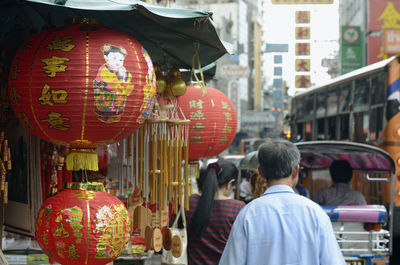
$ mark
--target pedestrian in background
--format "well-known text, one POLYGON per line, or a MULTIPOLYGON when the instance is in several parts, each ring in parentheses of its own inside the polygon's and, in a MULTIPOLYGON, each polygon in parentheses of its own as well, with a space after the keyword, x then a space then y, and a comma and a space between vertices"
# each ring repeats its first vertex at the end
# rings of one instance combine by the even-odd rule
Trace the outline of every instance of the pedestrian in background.
POLYGON ((352 178, 353 170, 350 164, 345 160, 334 160, 330 166, 329 170, 333 184, 329 187, 321 189, 316 197, 316 202, 322 206, 351 205, 366 205, 367 203, 365 198, 361 192, 353 190, 352 189, 349 184, 352 178))
POLYGON ((305 197, 295 193, 293 189, 298 180, 300 157, 299 151, 295 145, 285 140, 272 140, 260 146, 258 154, 259 166, 259 174, 267 179, 267 189, 261 197, 252 201, 244 207, 237 217, 231 231, 230 235, 219 264, 224 265, 260 265, 264 264, 271 265, 282 265, 286 264, 295 265, 344 265, 345 261, 336 240, 329 217, 318 204, 305 197))
POLYGON ((188 246, 187 251, 189 264, 218 264, 220 258, 226 243, 228 239, 231 227, 236 217, 240 210, 245 204, 239 200, 231 199, 232 194, 238 177, 238 170, 232 162, 225 160, 219 160, 216 162, 209 164, 201 186, 201 194, 195 194, 190 197, 189 209, 186 213, 186 217, 188 226, 188 246))

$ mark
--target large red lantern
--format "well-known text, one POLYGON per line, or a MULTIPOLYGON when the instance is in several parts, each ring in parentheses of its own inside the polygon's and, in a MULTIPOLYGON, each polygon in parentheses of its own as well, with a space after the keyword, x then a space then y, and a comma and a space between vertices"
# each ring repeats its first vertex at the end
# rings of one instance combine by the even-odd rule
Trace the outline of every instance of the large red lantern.
MULTIPOLYGON (((45 31, 36 35, 21 46, 13 60, 9 78, 9 98, 16 115, 24 126, 31 132, 40 138, 49 142, 68 146, 72 149, 93 149, 100 145, 108 144, 119 141, 128 136, 143 124, 145 118, 149 115, 155 99, 155 74, 150 56, 139 42, 129 35, 96 25, 82 24, 76 24, 58 31, 45 31)), ((87 169, 95 170, 90 166, 85 168, 75 168, 72 170, 87 169)), ((87 150, 74 153, 76 154, 87 154, 87 150)), ((90 150, 89 154, 96 154, 90 150)))
POLYGON ((67 183, 67 188, 53 197, 46 200, 39 210, 36 222, 36 237, 41 248, 49 257, 51 261, 55 261, 61 264, 75 265, 90 264, 106 264, 117 258, 129 239, 130 229, 130 220, 128 212, 123 203, 117 198, 102 191, 104 185, 90 185, 78 183, 67 183))
POLYGON ((237 124, 237 116, 233 105, 229 98, 222 92, 214 88, 206 87, 204 91, 200 86, 189 86, 185 94, 178 98, 178 104, 181 108, 186 118, 190 120, 189 133, 189 161, 213 156, 217 155, 226 149, 231 143, 236 134, 237 124))

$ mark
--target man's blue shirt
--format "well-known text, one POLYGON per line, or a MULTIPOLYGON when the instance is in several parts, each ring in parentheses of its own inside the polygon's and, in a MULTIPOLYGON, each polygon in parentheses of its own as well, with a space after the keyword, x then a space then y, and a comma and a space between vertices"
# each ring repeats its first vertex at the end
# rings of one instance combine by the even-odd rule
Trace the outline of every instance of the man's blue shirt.
POLYGON ((254 200, 243 208, 237 217, 231 230, 230 235, 219 264, 224 265, 305 265, 339 265, 346 264, 334 235, 331 222, 328 216, 319 205, 308 199, 295 193, 288 185, 273 185, 259 198, 254 200))

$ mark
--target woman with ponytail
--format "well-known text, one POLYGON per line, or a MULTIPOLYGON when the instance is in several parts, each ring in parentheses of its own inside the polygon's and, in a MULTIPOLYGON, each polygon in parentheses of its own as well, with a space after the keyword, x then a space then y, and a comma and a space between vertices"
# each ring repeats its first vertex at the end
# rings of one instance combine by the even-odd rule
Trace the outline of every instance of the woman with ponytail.
POLYGON ((218 160, 217 162, 209 164, 203 180, 201 195, 197 194, 190 196, 190 204, 189 211, 185 212, 188 225, 188 258, 189 265, 194 264, 218 264, 226 243, 228 239, 231 227, 236 217, 240 210, 245 204, 238 200, 231 199, 232 192, 237 180, 238 174, 238 170, 233 163, 225 160, 218 160))

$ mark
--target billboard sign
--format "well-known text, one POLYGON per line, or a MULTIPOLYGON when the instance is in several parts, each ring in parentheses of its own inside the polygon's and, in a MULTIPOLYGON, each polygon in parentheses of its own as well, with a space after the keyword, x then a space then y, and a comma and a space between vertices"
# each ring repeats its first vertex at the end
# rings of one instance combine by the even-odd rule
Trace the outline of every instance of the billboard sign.
POLYGON ((364 66, 363 44, 363 37, 362 32, 358 26, 342 26, 341 31, 341 74, 347 73, 364 66))
POLYGON ((395 55, 400 54, 400 29, 385 29, 384 32, 384 41, 383 39, 384 45, 384 53, 390 55, 395 55))

